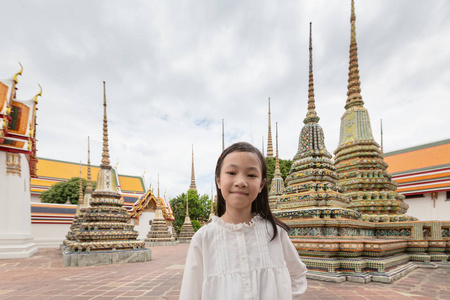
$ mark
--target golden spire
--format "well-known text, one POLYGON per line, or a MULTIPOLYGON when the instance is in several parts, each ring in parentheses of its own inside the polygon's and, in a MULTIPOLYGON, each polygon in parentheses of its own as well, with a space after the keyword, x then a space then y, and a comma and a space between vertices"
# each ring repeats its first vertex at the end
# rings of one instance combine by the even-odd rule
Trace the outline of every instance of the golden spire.
POLYGON ((193 144, 192 147, 192 160, 191 177, 191 182, 189 190, 196 190, 194 191, 198 190, 196 188, 195 180, 194 165, 194 157, 193 144))
POLYGON ((158 182, 157 197, 159 198, 160 197, 160 193, 159 178, 159 173, 157 176, 158 182))
POLYGON ((104 93, 104 105, 103 103, 104 109, 103 130, 103 150, 102 154, 101 167, 111 169, 109 157, 108 142, 108 132, 107 115, 107 111, 106 106, 107 108, 106 99, 106 94, 105 81, 103 81, 104 93))
POLYGON ((17 77, 18 75, 22 75, 23 69, 23 67, 19 61, 19 64, 21 68, 19 72, 15 74, 13 78, 14 78, 14 82, 17 84, 18 82, 17 77))
POLYGON ((320 118, 318 117, 316 112, 315 109, 314 86, 313 75, 312 52, 312 24, 310 21, 310 27, 309 48, 309 74, 308 95, 308 109, 306 117, 303 122, 306 124, 312 122, 318 122, 320 118))
POLYGON ((276 121, 276 152, 275 169, 274 175, 275 177, 277 175, 281 177, 281 174, 279 164, 278 144, 278 124, 276 121))
POLYGON ((92 194, 92 190, 91 175, 90 157, 90 139, 88 135, 88 153, 87 170, 87 185, 85 193, 88 194, 92 194))
POLYGON ((350 56, 349 71, 347 99, 345 109, 355 106, 363 106, 364 102, 363 102, 361 94, 358 59, 357 52, 356 34, 355 29, 355 24, 356 16, 355 18, 354 0, 351 0, 351 33, 350 56))
POLYGON ((267 153, 267 157, 273 157, 273 147, 272 143, 271 126, 271 119, 270 102, 270 98, 269 96, 268 101, 268 138, 267 153))
POLYGON ((82 169, 81 160, 80 163, 80 169, 79 186, 79 192, 78 207, 84 206, 83 205, 83 198, 82 181, 82 169))

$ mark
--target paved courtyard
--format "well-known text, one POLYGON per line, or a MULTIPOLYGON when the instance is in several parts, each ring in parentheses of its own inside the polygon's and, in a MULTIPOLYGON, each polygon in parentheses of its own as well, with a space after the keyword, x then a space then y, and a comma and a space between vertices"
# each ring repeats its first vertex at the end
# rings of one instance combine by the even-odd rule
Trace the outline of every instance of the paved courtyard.
MULTIPOLYGON (((61 253, 56 249, 41 249, 32 258, 23 259, 0 260, 0 299, 129 299, 178 299, 188 244, 181 244, 177 246, 152 247, 152 262, 86 267, 63 267, 61 263, 61 253)), ((339 283, 324 282, 309 280, 307 292, 302 299, 344 299, 349 300, 356 299, 393 299, 397 300, 416 299, 450 299, 450 269, 425 269, 419 268, 392 284, 370 283, 364 285, 349 282, 339 283)))

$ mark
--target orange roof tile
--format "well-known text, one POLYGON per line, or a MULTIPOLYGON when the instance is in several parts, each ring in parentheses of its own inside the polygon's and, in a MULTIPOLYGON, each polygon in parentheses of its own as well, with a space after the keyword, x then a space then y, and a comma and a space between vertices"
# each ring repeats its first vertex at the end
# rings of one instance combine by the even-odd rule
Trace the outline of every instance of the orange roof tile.
POLYGON ((425 168, 443 165, 450 164, 450 139, 438 142, 419 146, 397 151, 391 152, 385 154, 385 161, 388 165, 387 171, 392 174, 394 173, 425 168))

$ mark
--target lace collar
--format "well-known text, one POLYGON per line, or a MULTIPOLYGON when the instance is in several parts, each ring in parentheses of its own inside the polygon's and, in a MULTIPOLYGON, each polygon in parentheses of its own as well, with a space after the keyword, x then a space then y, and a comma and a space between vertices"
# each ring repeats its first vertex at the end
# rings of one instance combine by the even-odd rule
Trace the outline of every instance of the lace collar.
POLYGON ((253 217, 248 224, 246 223, 242 223, 236 224, 228 223, 224 221, 220 218, 216 216, 213 216, 212 219, 213 222, 220 226, 233 231, 240 231, 244 230, 249 229, 252 227, 262 219, 262 217, 258 214, 253 216, 253 217))

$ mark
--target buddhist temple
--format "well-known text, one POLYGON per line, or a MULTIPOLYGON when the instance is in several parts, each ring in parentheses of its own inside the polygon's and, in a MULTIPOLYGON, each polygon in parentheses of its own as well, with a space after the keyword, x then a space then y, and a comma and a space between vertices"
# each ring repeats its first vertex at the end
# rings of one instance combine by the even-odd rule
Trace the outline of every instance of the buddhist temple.
POLYGON ((16 96, 19 75, 22 75, 23 67, 11 78, 0 80, 0 207, 0 259, 9 258, 23 258, 32 256, 37 250, 31 233, 30 210, 30 178, 34 177, 36 173, 36 113, 38 101, 38 96, 42 96, 42 88, 35 97, 28 100, 19 100, 16 96))
POLYGON ((66 266, 81 266, 101 264, 110 264, 122 262, 129 262, 146 261, 151 259, 151 251, 145 248, 145 242, 136 240, 138 232, 133 229, 133 225, 129 224, 130 216, 124 205, 120 194, 117 189, 112 172, 112 168, 109 161, 107 117, 106 108, 106 99, 105 82, 104 85, 104 94, 103 143, 103 148, 101 164, 97 179, 97 185, 92 194, 92 198, 81 223, 78 230, 74 234, 76 240, 65 240, 63 251, 63 264, 66 266), (76 255, 84 251, 88 255, 76 255), (100 254, 94 254, 98 251, 102 251, 100 254))
POLYGON ((276 149, 275 166, 275 170, 273 178, 271 184, 269 192, 269 205, 272 210, 277 208, 277 203, 279 198, 284 192, 285 187, 283 178, 281 173, 279 164, 278 145, 278 123, 276 123, 276 149))
POLYGON ((186 213, 185 220, 183 224, 182 228, 178 237, 179 242, 182 243, 190 243, 192 237, 195 233, 195 231, 191 223, 189 215, 188 203, 189 201, 188 196, 189 192, 186 195, 186 213))
POLYGON ((409 204, 408 214, 418 218, 421 221, 427 220, 446 221, 450 221, 450 139, 430 143, 389 152, 384 154, 384 159, 388 166, 387 171, 392 174, 392 178, 398 183, 398 192, 405 196, 405 203, 409 204))

